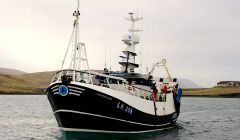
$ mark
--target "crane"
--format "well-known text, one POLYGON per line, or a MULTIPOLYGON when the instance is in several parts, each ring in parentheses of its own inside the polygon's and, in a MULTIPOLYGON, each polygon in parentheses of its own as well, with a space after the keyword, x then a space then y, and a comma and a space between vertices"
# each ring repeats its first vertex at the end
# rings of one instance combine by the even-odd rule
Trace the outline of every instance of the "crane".
POLYGON ((148 76, 152 76, 153 73, 156 67, 159 67, 163 66, 164 67, 166 71, 168 76, 167 78, 171 83, 173 80, 170 74, 166 64, 166 59, 162 59, 162 60, 158 62, 153 65, 151 70, 148 74, 148 76))

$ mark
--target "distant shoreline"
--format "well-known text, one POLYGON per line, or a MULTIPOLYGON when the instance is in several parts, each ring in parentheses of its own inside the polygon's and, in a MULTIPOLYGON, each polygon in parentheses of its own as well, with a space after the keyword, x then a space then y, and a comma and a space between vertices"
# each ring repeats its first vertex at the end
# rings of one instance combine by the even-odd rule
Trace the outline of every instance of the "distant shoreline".
MULTIPOLYGON (((240 98, 240 92, 238 93, 229 93, 217 95, 199 95, 201 94, 196 95, 188 94, 184 95, 184 90, 183 93, 183 97, 191 97, 202 98, 200 97, 209 98, 240 98)), ((46 95, 46 93, 45 92, 41 93, 31 93, 15 92, 14 93, 8 92, 0 92, 0 95, 46 95)))
MULTIPOLYGON (((213 88, 209 88, 193 89, 183 89, 183 97, 202 97, 225 98, 240 98, 240 87, 211 87, 213 88)), ((32 88, 34 89, 28 90, 18 90, 18 89, 6 91, 2 90, 0 90, 0 95, 46 95, 46 88, 36 89, 32 88)))
POLYGON ((12 93, 0 92, 0 95, 46 95, 46 93, 12 93))
POLYGON ((218 97, 222 98, 220 97, 227 98, 240 98, 240 87, 213 87, 211 88, 195 89, 183 89, 183 96, 188 97, 218 97))
POLYGON ((26 93, 25 94, 23 93, 19 94, 11 93, 8 94, 4 93, 5 94, 0 93, 0 95, 47 95, 45 94, 38 94, 26 93))
POLYGON ((194 97, 199 98, 203 97, 206 98, 204 97, 209 98, 240 98, 240 93, 235 94, 235 93, 231 95, 228 94, 224 95, 183 95, 183 97, 194 97))

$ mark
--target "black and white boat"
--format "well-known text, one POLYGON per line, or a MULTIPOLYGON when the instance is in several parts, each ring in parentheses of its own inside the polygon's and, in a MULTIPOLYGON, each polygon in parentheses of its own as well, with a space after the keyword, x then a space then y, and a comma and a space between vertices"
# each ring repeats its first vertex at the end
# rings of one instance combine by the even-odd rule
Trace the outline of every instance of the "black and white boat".
POLYGON ((122 60, 119 64, 122 66, 120 72, 108 71, 106 68, 102 73, 89 70, 85 44, 79 41, 79 24, 78 22, 80 13, 78 9, 72 15, 76 18, 74 21, 74 27, 73 31, 66 55, 65 55, 61 70, 57 72, 47 90, 47 95, 57 121, 59 127, 65 139, 77 137, 81 138, 88 137, 94 137, 98 135, 107 137, 115 134, 124 136, 142 134, 171 128, 175 126, 179 115, 180 107, 181 90, 178 86, 176 79, 171 77, 167 68, 165 59, 155 64, 150 72, 146 74, 136 73, 135 74, 134 69, 140 66, 134 62, 137 55, 135 52, 135 47, 139 42, 139 37, 135 32, 139 31, 134 29, 134 23, 142 19, 143 18, 135 17, 133 13, 129 13, 130 18, 125 18, 131 22, 131 26, 128 34, 123 35, 122 40, 126 46, 125 50, 123 52, 124 56, 121 56, 122 60), (163 66, 167 72, 167 78, 161 78, 158 80, 154 80, 152 74, 156 66, 163 66), (73 47, 71 60, 69 69, 63 69, 63 66, 70 47, 73 47))

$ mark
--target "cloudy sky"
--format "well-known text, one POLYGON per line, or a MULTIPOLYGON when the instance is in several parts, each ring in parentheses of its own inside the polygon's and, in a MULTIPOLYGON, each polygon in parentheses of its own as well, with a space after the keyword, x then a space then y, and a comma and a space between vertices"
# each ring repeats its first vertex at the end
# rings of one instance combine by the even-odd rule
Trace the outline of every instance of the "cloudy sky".
MULTIPOLYGON (((134 12, 138 11, 138 15, 143 16, 143 20, 136 25, 144 30, 140 34, 141 43, 136 47, 136 52, 142 52, 143 64, 142 71, 146 73, 146 67, 151 68, 152 64, 166 57, 171 74, 175 77, 190 79, 203 87, 207 87, 214 86, 219 80, 240 80, 240 60, 239 56, 240 52, 240 0, 117 0, 81 0, 80 35, 81 41, 86 44, 89 61, 91 69, 101 69, 104 67, 105 47, 107 48, 107 65, 114 70, 120 70, 118 62, 124 46, 121 41, 122 34, 126 33, 130 23, 124 19, 128 12, 134 12)), ((5 67, 17 69, 29 72, 34 72, 59 69, 69 40, 73 25, 73 18, 72 13, 76 6, 77 0, 53 0, 49 1, 37 0, 0 0, 0 67, 5 67)), ((157 75, 162 73, 160 68, 153 74, 157 75)), ((136 60, 140 63, 141 54, 136 60)))

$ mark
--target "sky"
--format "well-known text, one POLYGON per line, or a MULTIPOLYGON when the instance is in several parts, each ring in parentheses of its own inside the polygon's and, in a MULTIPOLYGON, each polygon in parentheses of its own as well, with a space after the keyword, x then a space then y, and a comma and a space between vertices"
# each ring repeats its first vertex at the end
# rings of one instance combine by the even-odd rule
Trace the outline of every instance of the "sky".
MULTIPOLYGON (((117 0, 82 0, 80 7, 80 40, 86 44, 88 58, 90 69, 103 69, 105 61, 105 48, 107 49, 106 54, 106 58, 107 66, 114 70, 120 70, 119 64, 121 52, 125 47, 121 40, 122 35, 127 32, 130 23, 123 18, 127 17, 129 12, 135 12, 144 19, 135 25, 144 31, 137 34, 140 36, 140 44, 135 47, 138 54, 136 61, 140 64, 142 59, 142 72, 146 74, 146 68, 151 69, 152 65, 162 59, 167 59, 167 63, 169 70, 173 77, 183 78, 191 80, 203 87, 210 87, 215 86, 217 82, 224 80, 240 80, 240 61, 239 57, 240 51, 240 0, 117 0)), ((72 14, 76 7, 77 0, 53 0, 49 1, 37 0, 0 0, 0 67, 12 68, 28 72, 35 72, 56 70, 60 69, 61 65, 70 37, 72 31, 74 18, 72 14)), ((161 68, 156 68, 154 75, 157 76, 164 73, 161 68)))

